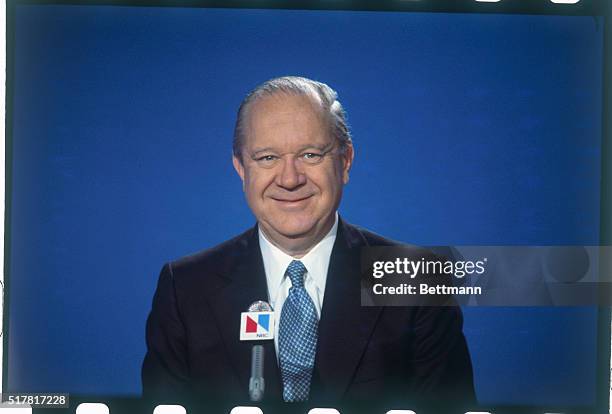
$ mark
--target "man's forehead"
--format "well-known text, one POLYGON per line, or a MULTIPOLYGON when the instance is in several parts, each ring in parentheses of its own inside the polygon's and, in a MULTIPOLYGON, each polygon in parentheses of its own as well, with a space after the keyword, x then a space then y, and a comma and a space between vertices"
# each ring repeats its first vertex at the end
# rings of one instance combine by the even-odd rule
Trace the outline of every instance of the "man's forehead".
POLYGON ((310 143, 317 146, 325 146, 331 140, 326 120, 319 102, 306 95, 290 95, 281 93, 260 98, 249 111, 246 137, 248 146, 265 146, 272 143, 267 141, 274 139, 297 141, 302 144, 310 143))

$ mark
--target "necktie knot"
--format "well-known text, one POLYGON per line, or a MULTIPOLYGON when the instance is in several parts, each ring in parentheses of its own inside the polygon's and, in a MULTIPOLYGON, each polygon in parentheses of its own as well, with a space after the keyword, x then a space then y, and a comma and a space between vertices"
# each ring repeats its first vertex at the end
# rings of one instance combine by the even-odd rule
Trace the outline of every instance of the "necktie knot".
POLYGON ((292 287, 299 288, 304 287, 304 274, 306 273, 306 269, 304 265, 301 261, 297 260, 293 260, 289 265, 286 272, 287 276, 291 279, 292 287))

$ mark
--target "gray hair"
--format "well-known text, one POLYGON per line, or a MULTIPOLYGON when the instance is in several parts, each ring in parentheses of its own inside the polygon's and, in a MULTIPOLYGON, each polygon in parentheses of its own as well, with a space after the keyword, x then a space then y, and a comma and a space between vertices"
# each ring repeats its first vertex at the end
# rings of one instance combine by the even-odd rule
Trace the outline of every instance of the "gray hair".
POLYGON ((293 95, 302 95, 318 97, 324 114, 329 114, 328 118, 332 136, 336 139, 343 154, 352 142, 351 136, 346 118, 346 114, 338 98, 337 92, 324 83, 301 77, 289 76, 270 79, 257 87, 246 96, 239 107, 234 131, 233 144, 233 155, 242 161, 241 152, 246 136, 246 130, 245 121, 250 107, 261 98, 282 93, 293 95))

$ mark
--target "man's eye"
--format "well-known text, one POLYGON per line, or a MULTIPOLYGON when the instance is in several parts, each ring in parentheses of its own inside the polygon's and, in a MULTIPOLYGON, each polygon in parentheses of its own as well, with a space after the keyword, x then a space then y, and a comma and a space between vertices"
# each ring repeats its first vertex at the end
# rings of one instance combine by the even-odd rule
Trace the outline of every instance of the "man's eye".
POLYGON ((273 155, 266 155, 256 158, 256 161, 265 162, 271 162, 277 159, 277 157, 273 155))
POLYGON ((314 153, 305 153, 302 155, 304 159, 310 161, 314 161, 318 160, 322 158, 322 154, 314 153))

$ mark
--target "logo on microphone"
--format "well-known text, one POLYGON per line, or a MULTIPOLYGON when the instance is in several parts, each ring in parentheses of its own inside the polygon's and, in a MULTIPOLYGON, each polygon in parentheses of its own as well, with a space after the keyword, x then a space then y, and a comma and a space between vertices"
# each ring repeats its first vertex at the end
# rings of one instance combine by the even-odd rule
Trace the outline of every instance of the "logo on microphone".
POLYGON ((241 313, 240 340, 265 340, 274 338, 274 312, 245 312, 241 313))

